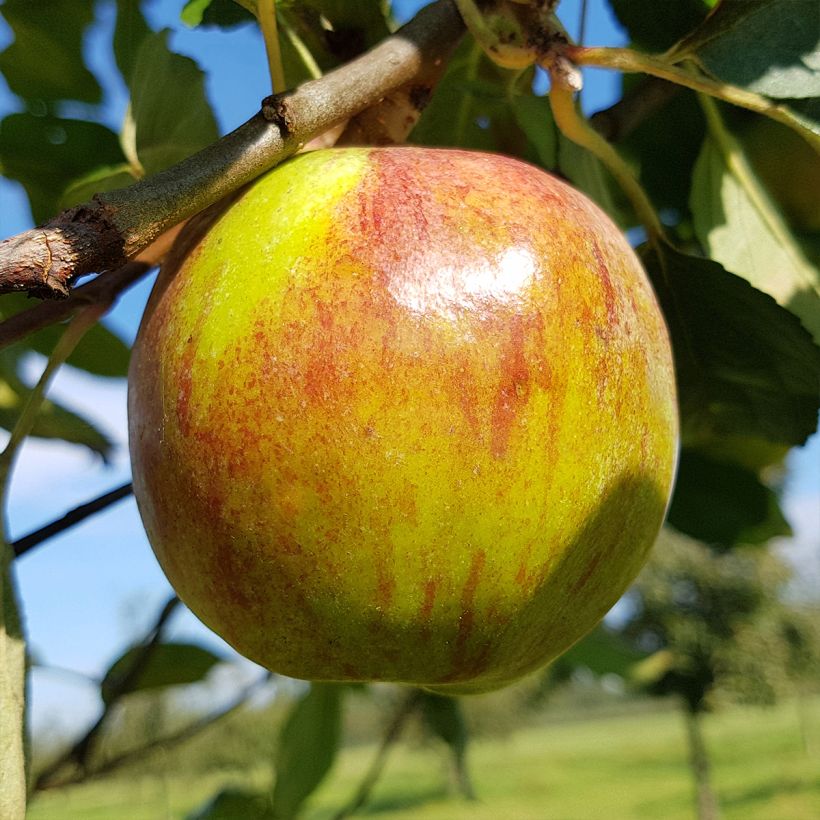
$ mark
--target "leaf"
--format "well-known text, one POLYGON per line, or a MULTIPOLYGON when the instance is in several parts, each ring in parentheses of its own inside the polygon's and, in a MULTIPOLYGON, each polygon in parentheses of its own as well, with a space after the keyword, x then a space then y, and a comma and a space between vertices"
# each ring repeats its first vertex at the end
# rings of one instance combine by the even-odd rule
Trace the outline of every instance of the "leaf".
POLYGON ((761 544, 774 537, 791 535, 790 529, 780 510, 776 495, 758 479, 754 472, 739 465, 715 459, 689 448, 684 448, 681 452, 675 489, 667 518, 669 524, 685 534, 711 545, 726 548, 739 544, 761 544))
POLYGON ((630 670, 630 678, 634 683, 643 688, 650 688, 656 686, 668 676, 676 668, 676 660, 674 655, 669 649, 662 649, 636 663, 630 670))
POLYGON ((547 98, 530 94, 522 94, 514 97, 512 105, 515 119, 518 125, 526 136, 534 152, 537 163, 547 170, 557 169, 558 165, 558 132, 553 119, 550 105, 547 98))
POLYGON ((276 763, 276 780, 273 792, 274 816, 282 818, 292 818, 296 816, 303 803, 322 781, 330 769, 337 754, 341 730, 341 698, 344 687, 336 684, 312 683, 309 692, 296 703, 287 718, 280 733, 276 763))
POLYGON ((441 739, 450 749, 454 766, 454 772, 463 796, 470 800, 475 799, 475 795, 467 767, 466 754, 469 735, 461 704, 458 699, 421 691, 421 699, 422 715, 425 723, 432 733, 441 739))
POLYGON ((0 71, 12 91, 25 99, 49 101, 72 99, 90 103, 100 102, 101 90, 94 76, 84 65, 82 48, 84 32, 93 18, 93 0, 51 0, 47 2, 27 0, 7 0, 0 8, 15 37, 14 42, 0 54, 0 71))
POLYGON ((666 246, 661 259, 656 251, 644 245, 641 255, 654 285, 669 326, 675 356, 684 443, 710 436, 751 436, 786 445, 802 445, 815 430, 820 396, 820 350, 795 316, 741 278, 729 273, 715 261, 689 256, 666 246))
POLYGON ((179 643, 160 643, 153 648, 147 662, 135 679, 122 689, 122 680, 130 673, 136 657, 144 651, 142 646, 133 647, 127 651, 114 662, 106 673, 101 684, 101 695, 106 706, 116 697, 136 692, 194 683, 203 680, 213 667, 224 660, 211 651, 195 644, 179 643))
POLYGON ((113 46, 116 63, 124 79, 129 82, 133 71, 139 49, 144 39, 152 33, 142 13, 140 0, 117 0, 117 7, 116 21, 113 39, 113 46))
MULTIPOLYGON (((51 400, 44 400, 38 413, 30 434, 35 437, 63 440, 73 444, 83 445, 107 461, 114 443, 89 422, 77 414, 51 400)), ((9 349, 0 352, 0 428, 9 430, 13 428, 27 399, 30 389, 17 375, 18 351, 9 349)))
MULTIPOLYGON (((626 641, 620 633, 614 631, 600 624, 592 631, 552 663, 550 668, 571 671, 580 667, 587 668, 596 675, 615 674, 626 677, 635 662, 644 656, 626 641)), ((570 676, 563 674, 563 679, 570 676)))
POLYGON ((701 25, 674 47, 673 56, 677 60, 695 57, 711 74, 724 82, 776 98, 808 98, 820 96, 820 15, 817 8, 817 0, 722 0, 701 25))
POLYGON ((508 101, 507 88, 510 81, 510 74, 497 67, 486 58, 481 48, 471 38, 465 40, 458 48, 436 90, 410 137, 413 143, 433 146, 456 145, 462 148, 501 152, 514 156, 523 156, 528 149, 527 140, 517 123, 508 101))
MULTIPOLYGON (((618 143, 618 149, 637 171, 639 179, 657 210, 674 209, 677 220, 685 220, 688 212, 693 169, 704 139, 705 123, 703 112, 694 93, 680 88, 672 99, 645 119, 630 133, 618 143)), ((636 78, 626 75, 623 84, 628 93, 635 93, 636 78)))
POLYGON ((13 553, 8 545, 0 543, 0 659, 0 737, 3 741, 0 745, 0 817, 21 820, 25 816, 26 798, 25 711, 25 646, 17 600, 17 591, 12 572, 13 553))
MULTIPOLYGON (((95 375, 109 377, 126 377, 130 358, 130 348, 114 333, 101 323, 97 323, 86 332, 66 361, 67 364, 95 375)), ((33 350, 47 357, 51 354, 52 350, 65 329, 65 323, 58 323, 28 335, 25 340, 15 345, 14 350, 18 356, 27 350, 33 350)), ((21 294, 7 294, 0 299, 0 318, 5 318, 27 309, 32 305, 32 300, 21 294)))
POLYGON ((180 18, 184 24, 191 27, 204 26, 217 26, 227 28, 256 20, 252 5, 255 9, 255 4, 234 2, 234 0, 189 0, 181 11, 180 18))
POLYGON ((635 0, 609 0, 610 5, 620 23, 628 32, 633 44, 641 49, 651 51, 661 51, 668 48, 702 22, 710 8, 703 0, 675 0, 675 2, 635 2, 635 0))
POLYGON ((132 185, 135 180, 128 163, 121 163, 116 165, 108 165, 97 168, 83 175, 69 184, 64 191, 58 206, 61 210, 89 201, 94 194, 103 193, 132 185))
POLYGON ((218 136, 216 121, 205 95, 204 75, 193 60, 171 52, 167 45, 169 31, 144 36, 137 54, 130 80, 131 102, 130 110, 134 125, 134 145, 139 162, 146 173, 151 174, 178 162, 215 141, 218 136))
POLYGON ((28 195, 34 220, 39 224, 57 213, 63 192, 71 183, 102 165, 116 165, 122 163, 124 159, 116 134, 105 126, 87 121, 61 118, 49 115, 40 117, 26 112, 8 115, 0 123, 0 159, 6 176, 22 183, 28 195))
POLYGON ((233 788, 226 788, 219 792, 207 801, 199 808, 186 816, 186 820, 265 820, 272 817, 269 796, 254 793, 233 788))
POLYGON ((451 748, 456 761, 460 762, 464 760, 468 739, 468 731, 459 699, 434 694, 427 692, 421 692, 422 713, 425 723, 432 732, 451 748))
POLYGON ((707 136, 695 167, 690 203, 697 237, 712 258, 720 263, 728 270, 746 279, 757 288, 771 295, 780 304, 796 313, 817 342, 820 342, 820 272, 809 262, 778 209, 750 167, 738 142, 723 129, 718 139, 707 136))

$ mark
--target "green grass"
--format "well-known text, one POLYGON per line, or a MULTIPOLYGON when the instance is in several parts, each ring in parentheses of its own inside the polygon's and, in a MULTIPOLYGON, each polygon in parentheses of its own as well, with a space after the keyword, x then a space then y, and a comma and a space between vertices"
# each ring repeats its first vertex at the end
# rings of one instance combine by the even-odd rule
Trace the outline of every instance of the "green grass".
MULTIPOLYGON (((449 794, 446 758, 437 747, 397 746, 363 814, 378 820, 622 820, 692 820, 692 785, 687 765, 684 727, 679 713, 662 713, 555 724, 516 731, 504 739, 481 739, 472 744, 469 762, 479 802, 470 804, 449 794)), ((713 763, 713 778, 725 820, 817 820, 820 816, 820 749, 809 755, 803 751, 794 704, 787 704, 771 709, 734 709, 706 717, 704 728, 713 763)), ((263 765, 253 772, 219 772, 200 777, 127 775, 43 794, 31 804, 28 820, 157 820, 183 817, 223 786, 264 788, 268 775, 263 765)), ((370 746, 345 749, 329 778, 311 800, 305 813, 306 820, 327 820, 352 795, 375 750, 370 746)), ((809 710, 811 737, 820 746, 820 700, 813 701, 809 710)))

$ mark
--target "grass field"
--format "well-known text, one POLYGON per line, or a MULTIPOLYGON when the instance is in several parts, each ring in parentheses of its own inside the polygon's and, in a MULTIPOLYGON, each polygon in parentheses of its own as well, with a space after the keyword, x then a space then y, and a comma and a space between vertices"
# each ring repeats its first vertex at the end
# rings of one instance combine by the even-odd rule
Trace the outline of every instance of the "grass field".
MULTIPOLYGON (((684 729, 681 716, 673 712, 562 723, 520 730, 501 740, 481 739, 472 744, 469 762, 479 801, 471 804, 449 794, 445 756, 434 748, 397 746, 363 814, 384 820, 526 820, 689 820, 693 817, 691 780, 687 765, 684 729)), ((809 731, 814 744, 813 755, 803 750, 794 704, 770 709, 734 709, 706 717, 705 735, 712 756, 714 783, 726 820, 820 820, 820 699, 809 707, 809 731)), ((160 820, 181 818, 223 786, 264 788, 269 776, 264 766, 253 772, 220 772, 201 777, 125 775, 37 796, 30 807, 29 820, 160 820)), ((368 746, 344 750, 331 775, 311 799, 303 816, 308 820, 328 820, 352 795, 375 750, 368 746)))

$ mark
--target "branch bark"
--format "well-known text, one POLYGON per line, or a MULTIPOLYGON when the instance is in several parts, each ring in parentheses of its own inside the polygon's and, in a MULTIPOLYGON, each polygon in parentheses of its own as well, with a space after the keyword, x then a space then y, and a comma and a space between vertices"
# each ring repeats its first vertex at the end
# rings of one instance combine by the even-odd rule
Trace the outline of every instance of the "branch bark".
POLYGON ((80 274, 117 269, 169 229, 243 186, 297 151, 312 138, 368 108, 394 90, 408 84, 445 56, 465 28, 452 0, 437 0, 392 36, 362 56, 316 80, 308 82, 290 92, 264 100, 262 111, 224 138, 182 162, 125 189, 95 196, 92 201, 64 212, 42 226, 0 242, 0 293, 24 290, 37 297, 67 297, 71 283, 80 274))

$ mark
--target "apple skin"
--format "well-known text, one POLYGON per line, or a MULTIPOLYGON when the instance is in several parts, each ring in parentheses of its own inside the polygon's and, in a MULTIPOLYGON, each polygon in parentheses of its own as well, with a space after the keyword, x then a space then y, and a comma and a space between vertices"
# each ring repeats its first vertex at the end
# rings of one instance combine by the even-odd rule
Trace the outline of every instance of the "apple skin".
POLYGON ((538 169, 507 157, 456 150, 395 147, 334 149, 300 155, 256 182, 194 249, 174 278, 159 280, 140 329, 129 375, 130 443, 136 496, 150 542, 171 584, 199 618, 241 653, 277 673, 313 680, 406 682, 456 694, 497 688, 550 661, 590 630, 617 600, 643 564, 665 515, 677 456, 677 411, 673 367, 666 326, 640 263, 615 225, 580 192, 538 169))

